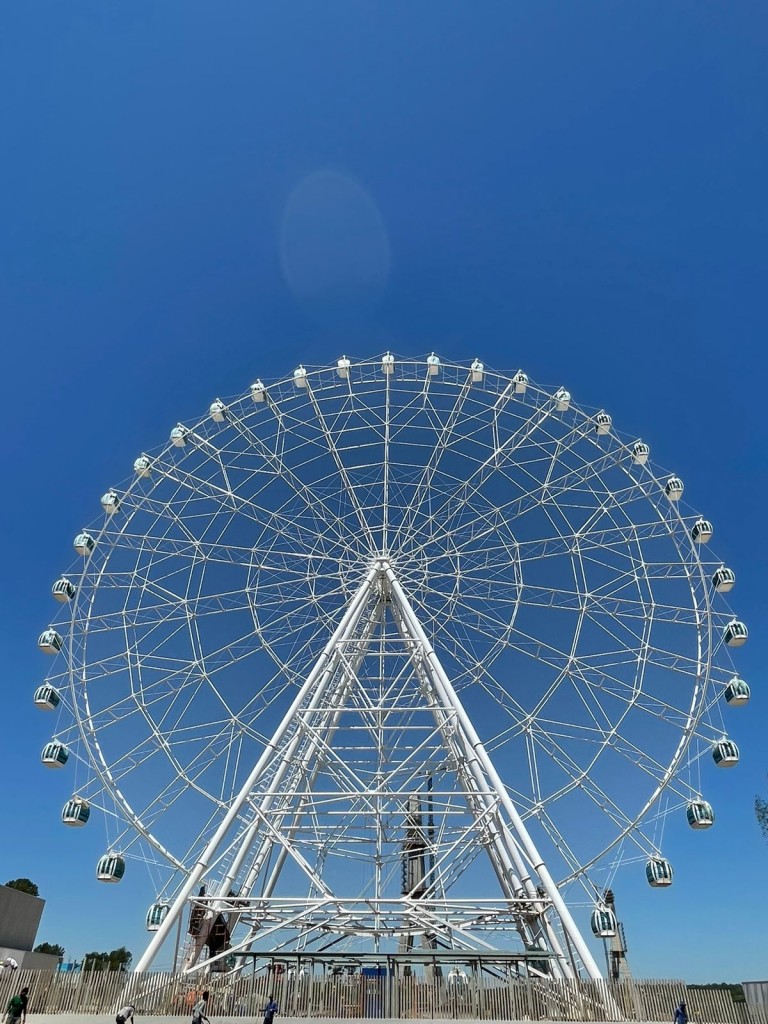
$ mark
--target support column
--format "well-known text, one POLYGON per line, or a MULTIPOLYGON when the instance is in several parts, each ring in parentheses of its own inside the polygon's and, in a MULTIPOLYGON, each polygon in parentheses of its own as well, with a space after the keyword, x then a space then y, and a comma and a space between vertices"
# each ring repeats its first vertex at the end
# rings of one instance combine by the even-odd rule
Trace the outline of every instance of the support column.
POLYGON ((597 980, 602 977, 595 961, 575 923, 559 891, 521 818, 444 669, 434 648, 428 639, 405 593, 387 560, 383 559, 377 563, 389 585, 391 597, 399 607, 409 631, 421 646, 432 676, 445 706, 455 709, 456 715, 487 778, 498 795, 521 847, 537 875, 584 967, 590 977, 597 980))
POLYGON ((336 654, 339 642, 351 634, 357 626, 372 588, 379 575, 377 568, 373 567, 351 600, 337 628, 321 653, 279 726, 234 800, 215 833, 193 867, 164 919, 135 968, 136 973, 147 971, 179 917, 183 913, 189 897, 204 875, 219 848, 281 742, 290 729, 303 703, 336 654))
MULTIPOLYGON (((476 821, 484 819, 489 838, 487 852, 502 892, 510 900, 516 898, 524 890, 533 904, 540 902, 529 875, 529 870, 499 816, 498 809, 499 799, 490 792, 469 741, 459 722, 458 729, 452 706, 430 701, 430 706, 446 750, 458 759, 457 772, 465 788, 468 808, 476 821), (462 755, 466 761, 466 767, 462 766, 462 755)), ((518 917, 518 929, 524 942, 532 944, 536 939, 543 938, 559 958, 551 964, 554 977, 573 977, 574 973, 549 922, 541 913, 532 924, 518 917)), ((398 627, 420 680, 432 690, 438 689, 428 665, 415 656, 421 648, 421 644, 410 632, 399 605, 396 601, 392 607, 398 627)))

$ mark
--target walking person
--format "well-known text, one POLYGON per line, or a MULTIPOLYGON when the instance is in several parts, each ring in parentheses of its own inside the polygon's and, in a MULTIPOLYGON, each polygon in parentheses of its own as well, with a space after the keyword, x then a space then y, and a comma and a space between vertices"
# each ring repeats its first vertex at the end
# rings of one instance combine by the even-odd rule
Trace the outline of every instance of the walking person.
POLYGON ((116 1018, 116 1024, 125 1024, 129 1021, 134 1024, 134 1016, 135 1008, 133 1004, 129 1004, 118 1011, 116 1018))
POLYGON ((202 993, 202 997, 195 1005, 192 1010, 192 1024, 200 1024, 204 1021, 206 1024, 210 1024, 207 1014, 209 995, 209 991, 207 990, 202 993))
POLYGON ((19 1024, 19 1021, 26 1024, 28 996, 29 991, 29 987, 24 987, 18 995, 14 996, 9 1000, 4 1017, 8 1024, 19 1024))
POLYGON ((673 1018, 673 1024, 688 1024, 688 1013, 686 1005, 684 1001, 681 1001, 675 1010, 673 1018))
POLYGON ((270 994, 267 1006, 265 1007, 264 1014, 264 1020, 263 1024, 274 1024, 274 1017, 279 1011, 278 1004, 274 1001, 274 996, 270 994))

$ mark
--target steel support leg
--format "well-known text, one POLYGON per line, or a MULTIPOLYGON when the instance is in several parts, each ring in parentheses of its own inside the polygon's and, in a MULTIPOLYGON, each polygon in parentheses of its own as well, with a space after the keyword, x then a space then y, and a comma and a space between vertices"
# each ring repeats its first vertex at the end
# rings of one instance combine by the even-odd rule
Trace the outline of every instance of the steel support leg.
POLYGON ((370 571, 348 605, 339 625, 321 653, 279 726, 231 805, 216 831, 192 869, 164 919, 135 968, 136 973, 147 971, 180 915, 183 914, 188 898, 203 877, 217 851, 248 800, 253 789, 274 756, 280 744, 293 725, 302 705, 328 667, 341 639, 353 632, 359 621, 372 588, 379 575, 375 566, 370 571))
POLYGON ((388 562, 381 560, 378 565, 389 585, 391 599, 397 603, 409 631, 420 644, 443 705, 455 709, 457 720, 466 734, 473 753, 502 804, 520 845, 559 917, 563 928, 591 978, 600 980, 601 974, 559 891, 520 816, 442 665, 437 654, 425 633, 405 593, 388 562))

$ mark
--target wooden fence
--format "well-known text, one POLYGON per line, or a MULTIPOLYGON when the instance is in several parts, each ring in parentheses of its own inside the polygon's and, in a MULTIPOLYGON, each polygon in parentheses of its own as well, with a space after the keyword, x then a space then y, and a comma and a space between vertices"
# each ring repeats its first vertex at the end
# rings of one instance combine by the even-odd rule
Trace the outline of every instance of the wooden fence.
POLYGON ((743 1003, 735 1003, 727 990, 688 989, 683 982, 654 980, 612 982, 535 980, 476 971, 456 978, 391 972, 387 975, 342 974, 273 975, 263 970, 246 976, 214 976, 204 979, 191 975, 152 973, 140 975, 102 972, 58 973, 19 970, 0 974, 0 1013, 12 994, 29 985, 29 1014, 112 1014, 128 1000, 135 1004, 138 1016, 191 1016, 191 1009, 204 987, 210 990, 210 1015, 258 1019, 270 994, 274 995, 284 1018, 368 1018, 545 1021, 605 1021, 671 1022, 675 1005, 685 999, 692 1024, 768 1024, 765 1008, 749 1008, 743 1003))

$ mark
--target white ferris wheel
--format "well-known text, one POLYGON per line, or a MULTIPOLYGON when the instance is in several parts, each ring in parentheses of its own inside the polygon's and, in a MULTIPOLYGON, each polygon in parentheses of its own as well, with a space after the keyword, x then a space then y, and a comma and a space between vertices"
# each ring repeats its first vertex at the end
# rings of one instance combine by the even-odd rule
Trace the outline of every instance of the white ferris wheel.
POLYGON ((152 938, 136 969, 146 971, 167 939, 188 920, 178 968, 221 967, 246 950, 439 949, 541 951, 527 970, 559 977, 600 974, 578 919, 589 906, 594 935, 612 936, 617 922, 600 895, 617 864, 638 865, 655 889, 672 883, 672 866, 663 853, 663 827, 668 818, 705 830, 715 821, 705 790, 711 772, 739 761, 723 720, 724 707, 746 704, 750 687, 733 671, 729 648, 744 644, 748 631, 725 604, 735 573, 710 555, 711 523, 686 507, 681 478, 653 467, 646 442, 620 436, 606 411, 579 409, 564 388, 539 388, 525 374, 389 354, 296 371, 285 379, 254 383, 241 398, 214 402, 200 421, 174 426, 167 444, 136 459, 132 480, 104 494, 102 519, 75 537, 78 564, 52 586, 62 611, 38 641, 55 658, 34 703, 57 716, 42 764, 71 772, 62 821, 77 828, 101 812, 110 837, 96 877, 114 883, 138 860, 148 865, 155 895, 146 919, 152 938))

